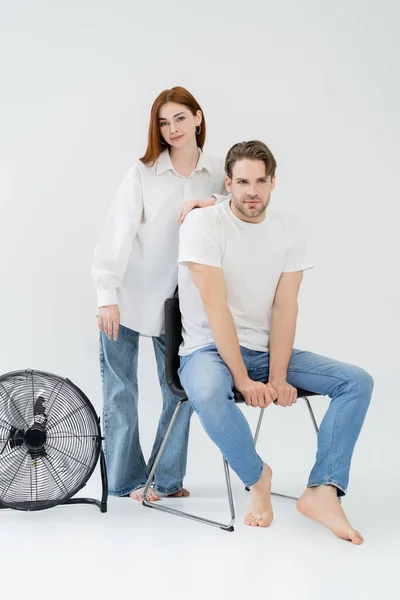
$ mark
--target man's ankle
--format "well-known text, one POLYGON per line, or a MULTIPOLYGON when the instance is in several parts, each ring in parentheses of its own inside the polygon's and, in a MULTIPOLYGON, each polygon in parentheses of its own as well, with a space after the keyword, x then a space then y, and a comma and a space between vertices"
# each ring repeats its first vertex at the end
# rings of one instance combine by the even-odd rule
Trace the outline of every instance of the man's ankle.
POLYGON ((322 484, 324 485, 315 486, 311 486, 307 487, 305 491, 315 495, 319 495, 327 497, 337 497, 337 488, 334 486, 330 484, 322 484))
POLYGON ((270 486, 271 482, 272 475, 272 471, 270 467, 264 463, 263 468, 263 470, 259 479, 254 485, 250 486, 250 491, 255 488, 255 491, 262 489, 265 489, 265 487, 270 486))

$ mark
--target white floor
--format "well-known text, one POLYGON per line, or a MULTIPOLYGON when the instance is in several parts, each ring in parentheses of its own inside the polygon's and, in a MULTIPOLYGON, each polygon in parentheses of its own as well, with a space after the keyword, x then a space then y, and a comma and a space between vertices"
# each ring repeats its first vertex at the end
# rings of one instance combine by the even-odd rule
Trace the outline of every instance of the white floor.
MULTIPOLYGON (((323 528, 298 514, 293 501, 274 497, 275 521, 268 530, 246 528, 242 522, 248 494, 235 482, 234 488, 237 517, 235 531, 230 533, 146 508, 132 500, 109 498, 108 514, 102 514, 93 506, 68 506, 32 513, 5 510, 0 512, 1 533, 0 562, 2 576, 1 593, 2 598, 25 594, 32 600, 47 598, 87 599, 127 597, 194 598, 237 598, 255 594, 260 598, 280 598, 360 600, 376 598, 387 600, 400 598, 400 542, 399 495, 394 496, 390 490, 376 491, 365 498, 361 493, 354 493, 346 499, 344 506, 352 523, 367 539, 363 547, 357 547, 336 538, 323 528)), ((213 519, 228 519, 228 507, 223 487, 199 485, 190 485, 193 497, 183 500, 168 500, 169 505, 185 508, 213 519)), ((89 483, 83 495, 98 494, 97 481, 89 483)))

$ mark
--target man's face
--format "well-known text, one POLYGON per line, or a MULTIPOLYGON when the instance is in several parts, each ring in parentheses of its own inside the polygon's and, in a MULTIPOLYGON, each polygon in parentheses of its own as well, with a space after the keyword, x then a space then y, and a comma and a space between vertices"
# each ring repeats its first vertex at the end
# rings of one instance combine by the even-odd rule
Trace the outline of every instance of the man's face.
POLYGON ((232 172, 232 179, 226 177, 226 186, 228 191, 232 193, 232 211, 240 218, 245 221, 252 222, 260 222, 264 220, 266 209, 270 201, 271 193, 275 186, 275 177, 266 176, 266 168, 264 162, 260 160, 254 160, 244 159, 234 164, 232 172))

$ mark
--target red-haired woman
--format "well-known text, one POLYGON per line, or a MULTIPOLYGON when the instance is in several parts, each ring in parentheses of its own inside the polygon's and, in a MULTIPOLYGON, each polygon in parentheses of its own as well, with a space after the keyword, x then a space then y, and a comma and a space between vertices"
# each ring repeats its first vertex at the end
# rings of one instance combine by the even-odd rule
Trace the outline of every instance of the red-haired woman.
MULTIPOLYGON (((194 208, 212 205, 225 190, 223 160, 202 154, 207 131, 204 114, 195 98, 183 87, 175 87, 161 93, 154 102, 151 112, 146 154, 133 165, 118 190, 94 256, 92 273, 97 291, 98 321, 100 332, 100 360, 104 399, 103 424, 105 435, 105 450, 110 494, 142 500, 144 486, 178 400, 169 389, 164 376, 165 344, 163 333, 163 308, 165 299, 173 295, 177 282, 178 228, 187 213, 194 208), (137 368, 139 335, 152 337, 163 401, 162 411, 149 463, 145 462, 139 441, 137 368)), ((158 500, 160 495, 187 496, 188 492, 183 488, 191 412, 188 404, 180 412, 174 433, 156 470, 153 489, 149 489, 148 500, 158 500)))

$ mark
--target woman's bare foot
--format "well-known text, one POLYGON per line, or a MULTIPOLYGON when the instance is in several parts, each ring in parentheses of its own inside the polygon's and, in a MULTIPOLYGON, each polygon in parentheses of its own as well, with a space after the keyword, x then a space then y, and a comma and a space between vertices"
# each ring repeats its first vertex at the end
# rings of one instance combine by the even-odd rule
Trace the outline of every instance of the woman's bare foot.
POLYGON ((186 497, 190 496, 190 492, 186 489, 184 488, 182 488, 173 494, 168 495, 168 497, 172 497, 177 498, 186 497))
POLYGON ((248 510, 244 520, 245 524, 254 527, 268 527, 271 523, 273 519, 273 511, 271 501, 271 488, 272 470, 268 465, 264 463, 264 467, 262 475, 259 481, 254 485, 250 487, 250 498, 248 510))
MULTIPOLYGON (((130 498, 138 501, 143 502, 144 498, 143 493, 145 488, 143 487, 137 489, 130 493, 130 498)), ((158 501, 160 500, 160 496, 151 488, 149 488, 146 495, 146 499, 151 502, 158 501)))
MULTIPOLYGON (((142 502, 144 498, 143 497, 144 487, 134 490, 129 496, 133 499, 142 502)), ((190 496, 190 492, 187 489, 183 488, 172 494, 167 496, 170 497, 181 498, 190 496)), ((152 502, 160 500, 160 496, 151 488, 149 488, 146 495, 148 501, 152 502)))
POLYGON ((360 533, 352 528, 347 519, 343 509, 337 497, 337 489, 333 486, 325 485, 323 486, 307 488, 297 503, 297 508, 301 514, 314 520, 329 528, 334 534, 357 545, 361 545, 364 541, 360 533))

